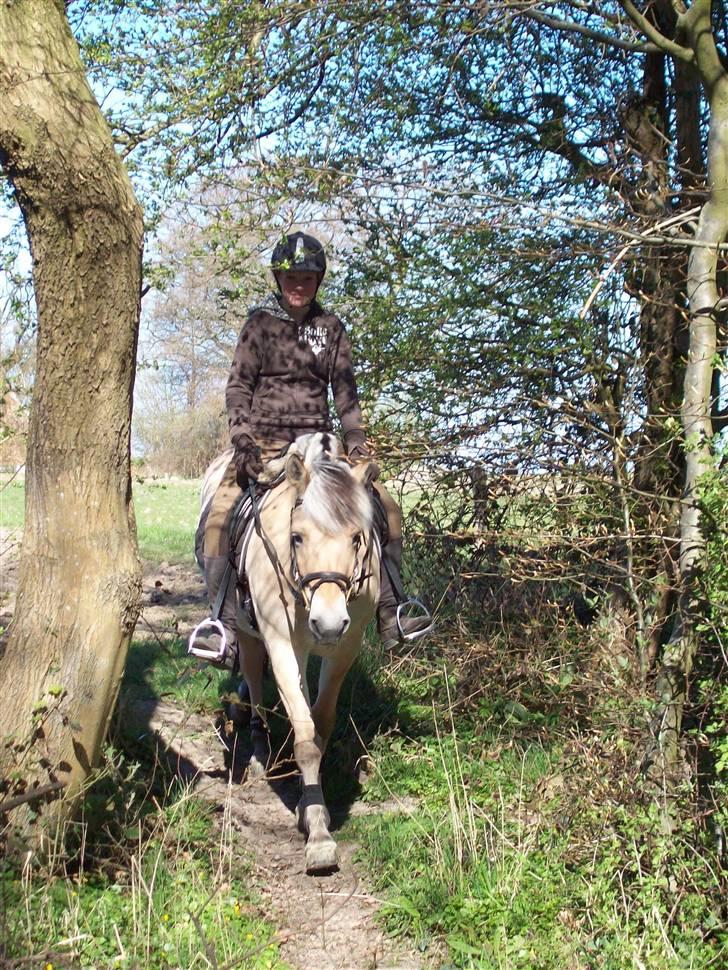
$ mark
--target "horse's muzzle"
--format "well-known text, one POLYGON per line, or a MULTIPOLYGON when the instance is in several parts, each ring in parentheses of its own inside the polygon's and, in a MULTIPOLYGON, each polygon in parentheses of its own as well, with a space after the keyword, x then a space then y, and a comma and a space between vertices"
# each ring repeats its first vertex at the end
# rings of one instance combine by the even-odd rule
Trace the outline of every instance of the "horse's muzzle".
POLYGON ((317 589, 311 600, 308 622, 310 631, 317 642, 327 644, 333 644, 339 642, 349 628, 351 622, 348 612, 346 598, 340 590, 330 584, 325 594, 323 590, 317 589))

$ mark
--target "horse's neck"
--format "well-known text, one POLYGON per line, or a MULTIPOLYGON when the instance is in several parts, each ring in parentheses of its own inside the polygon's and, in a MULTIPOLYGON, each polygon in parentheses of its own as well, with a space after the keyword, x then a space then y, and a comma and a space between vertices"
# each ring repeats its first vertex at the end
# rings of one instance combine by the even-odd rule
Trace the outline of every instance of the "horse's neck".
POLYGON ((296 488, 285 480, 273 489, 268 499, 263 505, 260 515, 263 530, 281 557, 288 554, 290 543, 290 536, 291 514, 297 498, 296 488))

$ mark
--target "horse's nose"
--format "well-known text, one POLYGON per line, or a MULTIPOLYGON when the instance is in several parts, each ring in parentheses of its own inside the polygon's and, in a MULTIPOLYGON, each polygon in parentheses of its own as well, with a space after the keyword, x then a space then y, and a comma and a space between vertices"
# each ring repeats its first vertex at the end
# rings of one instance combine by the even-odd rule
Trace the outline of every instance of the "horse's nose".
POLYGON ((350 626, 350 619, 348 616, 340 617, 327 617, 323 615, 316 616, 312 615, 309 620, 309 626, 316 640, 323 642, 336 642, 341 639, 350 626))

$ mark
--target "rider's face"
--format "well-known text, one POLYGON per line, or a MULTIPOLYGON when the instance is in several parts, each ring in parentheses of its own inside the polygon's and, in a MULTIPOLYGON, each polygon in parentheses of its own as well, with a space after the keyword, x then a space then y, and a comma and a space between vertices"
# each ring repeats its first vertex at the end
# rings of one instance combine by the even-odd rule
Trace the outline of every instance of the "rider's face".
POLYGON ((314 300, 319 284, 319 274, 311 272, 280 271, 277 278, 283 296, 290 308, 297 309, 302 309, 306 307, 314 300))

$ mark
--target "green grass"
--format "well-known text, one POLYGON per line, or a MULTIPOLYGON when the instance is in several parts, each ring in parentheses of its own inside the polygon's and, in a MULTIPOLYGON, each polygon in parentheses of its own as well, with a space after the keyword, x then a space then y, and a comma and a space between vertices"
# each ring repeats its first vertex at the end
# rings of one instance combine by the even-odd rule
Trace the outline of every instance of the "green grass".
MULTIPOLYGON (((428 956, 444 947, 442 970, 705 970, 728 964, 725 876, 709 832, 686 820, 667 837, 647 799, 640 799, 638 765, 642 743, 626 713, 630 700, 605 680, 585 720, 585 700, 577 701, 578 667, 556 692, 551 660, 514 674, 529 656, 571 656, 563 628, 549 645, 533 616, 529 645, 518 645, 513 631, 494 644, 470 645, 499 656, 492 679, 466 677, 458 655, 447 664, 431 645, 417 647, 410 662, 391 664, 372 641, 345 682, 324 776, 325 795, 343 824, 335 837, 357 841, 358 859, 383 902, 382 918, 390 933, 406 935, 428 956), (415 810, 346 818, 346 807, 358 796, 372 803, 407 799, 415 810), (364 747, 374 768, 363 793, 348 769, 364 747)), ((256 899, 248 892, 245 865, 226 830, 213 827, 209 812, 175 782, 155 780, 158 765, 118 768, 87 797, 86 857, 82 864, 65 861, 66 875, 4 873, 0 937, 14 941, 12 955, 38 954, 59 965, 73 953, 74 966, 203 966, 212 946, 221 966, 253 947, 249 967, 281 967, 270 928, 256 920, 256 899), (120 927, 121 945, 109 928, 120 927)), ((155 641, 138 640, 131 647, 121 702, 137 696, 165 696, 187 710, 215 712, 232 683, 228 675, 190 662, 181 640, 164 647, 155 641)), ((135 483, 135 500, 143 557, 151 559, 188 559, 197 505, 196 483, 135 483)), ((0 522, 12 525, 22 507, 22 490, 13 485, 0 499, 0 522)), ((280 741, 287 729, 280 718, 272 723, 280 741)), ((473 615, 459 619, 475 630, 482 621, 473 615)), ((586 657, 580 630, 578 656, 586 657)))
POLYGON ((9 529, 22 528, 24 517, 24 500, 25 492, 23 480, 15 479, 9 482, 0 482, 0 527, 9 529))
POLYGON ((367 798, 414 796, 417 812, 355 818, 341 833, 359 843, 358 858, 385 899, 384 918, 390 933, 412 935, 424 951, 433 940, 444 940, 448 950, 447 967, 477 970, 562 970, 568 968, 672 970, 721 966, 728 953, 728 941, 720 914, 721 881, 711 864, 707 840, 702 855, 695 851, 694 833, 676 832, 669 839, 660 831, 657 819, 636 808, 624 812, 561 792, 563 753, 558 746, 511 738, 496 725, 469 724, 464 718, 451 733, 415 737, 379 737, 371 750, 376 770, 367 798), (559 782, 550 793, 551 779, 559 782))
MULTIPOLYGON (((193 562, 193 539, 198 517, 200 485, 199 481, 147 479, 133 482, 133 494, 140 555, 145 560, 156 562, 193 562)), ((24 517, 24 483, 18 479, 0 486, 0 528, 22 528, 24 517)))
POLYGON ((124 760, 118 753, 108 752, 105 779, 100 780, 86 797, 83 818, 67 841, 77 845, 77 854, 54 858, 36 869, 5 861, 0 869, 0 894, 3 903, 0 918, 0 954, 3 964, 39 967, 120 968, 148 968, 154 970, 232 965, 259 970, 283 970, 272 927, 259 918, 259 900, 251 893, 248 862, 238 851, 227 813, 222 826, 215 826, 212 806, 201 804, 176 780, 159 781, 165 770, 157 764, 152 782, 147 768, 124 760))
POLYGON ((133 495, 140 553, 143 559, 158 562, 193 562, 193 539, 199 512, 200 483, 196 481, 174 480, 147 480, 133 483, 133 495))
POLYGON ((213 711, 220 707, 222 698, 236 687, 237 682, 225 671, 218 670, 189 656, 186 641, 175 640, 162 646, 156 639, 136 639, 131 644, 123 681, 121 699, 122 703, 152 697, 167 697, 187 712, 213 711))

